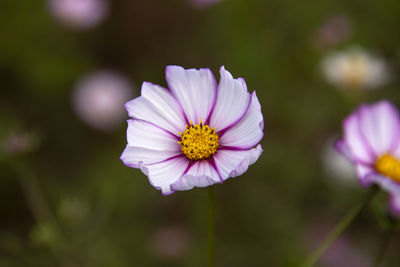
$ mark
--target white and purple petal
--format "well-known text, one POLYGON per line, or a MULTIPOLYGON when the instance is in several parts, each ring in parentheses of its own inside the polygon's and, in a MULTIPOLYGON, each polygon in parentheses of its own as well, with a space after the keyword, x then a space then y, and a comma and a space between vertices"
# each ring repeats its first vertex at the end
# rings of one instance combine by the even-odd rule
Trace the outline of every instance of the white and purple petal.
POLYGON ((180 147, 178 143, 178 138, 174 135, 167 131, 149 122, 137 119, 128 120, 127 138, 128 146, 133 146, 146 148, 161 151, 165 150, 170 151, 180 151, 180 147))
POLYGON ((242 174, 247 170, 249 166, 256 162, 259 157, 263 151, 261 145, 259 145, 253 149, 245 150, 226 150, 222 149, 216 152, 214 156, 214 161, 216 168, 222 179, 224 181, 229 178, 238 176, 242 174))
POLYGON ((213 112, 210 119, 209 124, 216 128, 217 132, 223 131, 225 129, 232 126, 243 118, 249 108, 251 101, 251 96, 248 90, 245 82, 242 78, 234 79, 230 73, 223 67, 221 67, 220 72, 220 81, 218 87, 218 94, 216 104, 213 112))
POLYGON ((393 216, 397 217, 395 218, 400 218, 400 194, 391 194, 389 202, 389 210, 393 216))
POLYGON ((140 166, 142 172, 146 174, 152 186, 159 190, 161 190, 163 195, 168 195, 174 193, 175 190, 171 188, 172 183, 173 184, 184 174, 188 167, 190 161, 182 156, 178 156, 158 163, 152 164, 144 164, 140 166))
POLYGON ((350 148, 346 142, 342 139, 338 139, 334 144, 334 147, 336 150, 338 152, 348 160, 348 161, 353 162, 354 160, 351 149, 350 148))
POLYGON ((358 178, 363 186, 366 187, 370 186, 372 183, 371 179, 370 178, 371 176, 376 174, 376 172, 374 168, 370 166, 367 166, 359 163, 355 165, 355 166, 358 178))
POLYGON ((360 129, 365 138, 375 155, 380 155, 393 152, 399 143, 400 123, 399 115, 397 109, 389 101, 382 101, 371 105, 362 105, 359 110, 360 125, 360 129))
POLYGON ((219 141, 221 148, 229 148, 246 150, 252 148, 258 144, 262 140, 263 134, 263 130, 264 126, 263 117, 261 110, 261 106, 255 92, 253 92, 251 99, 250 107, 244 117, 234 125, 221 133, 219 141))
POLYGON ((172 190, 176 191, 189 190, 195 187, 204 187, 209 186, 213 184, 222 182, 219 174, 216 170, 214 166, 207 160, 201 160, 192 163, 187 170, 180 179, 171 185, 172 190))
POLYGON ((141 168, 141 166, 148 164, 153 164, 163 162, 169 159, 177 157, 181 155, 180 151, 165 151, 155 150, 147 148, 132 146, 128 145, 123 152, 120 158, 126 166, 134 168, 141 168))
POLYGON ((399 195, 400 193, 400 183, 397 182, 390 178, 380 174, 376 173, 368 176, 368 180, 369 180, 371 184, 373 183, 378 185, 383 189, 386 191, 391 194, 399 195))
POLYGON ((362 162, 368 164, 374 164, 375 158, 376 157, 362 132, 360 128, 360 119, 358 109, 345 119, 343 124, 344 136, 344 140, 351 151, 351 154, 354 161, 362 162))
POLYGON ((178 132, 185 128, 186 123, 183 112, 180 108, 179 104, 173 96, 168 90, 157 85, 145 82, 142 86, 142 95, 126 103, 126 108, 130 117, 147 121, 164 129, 177 136, 178 132))
POLYGON ((140 164, 146 164, 160 162, 172 157, 174 157, 181 154, 180 147, 177 142, 178 142, 177 138, 173 135, 165 130, 149 122, 137 119, 128 120, 127 138, 128 144, 121 156, 121 159, 127 167, 140 168, 140 164))
POLYGON ((191 121, 195 124, 199 124, 201 118, 205 123, 211 114, 216 102, 217 96, 217 86, 213 73, 208 69, 185 69, 179 66, 167 66, 166 73, 166 79, 170 89, 176 98, 178 100, 186 115, 187 120, 191 121))

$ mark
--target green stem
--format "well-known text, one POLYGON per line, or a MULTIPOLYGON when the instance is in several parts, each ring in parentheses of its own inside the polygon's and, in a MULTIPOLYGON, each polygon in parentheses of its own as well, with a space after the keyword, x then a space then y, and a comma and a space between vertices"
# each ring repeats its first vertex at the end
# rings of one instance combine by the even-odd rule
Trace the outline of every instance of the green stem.
MULTIPOLYGON (((47 201, 38 179, 33 170, 29 162, 18 162, 14 161, 10 163, 15 170, 19 180, 25 197, 31 211, 37 223, 38 224, 47 223, 51 223, 53 227, 55 227, 57 232, 61 235, 62 241, 59 242, 63 244, 66 242, 61 227, 52 211, 51 207, 47 201)), ((59 262, 59 266, 69 266, 70 259, 66 259, 60 254, 59 247, 51 246, 50 248, 52 252, 56 258, 59 262)))
POLYGON ((208 266, 210 267, 214 267, 215 265, 215 206, 214 187, 209 185, 208 190, 208 266))
POLYGON ((35 218, 38 223, 48 222, 52 222, 56 227, 57 225, 56 220, 46 200, 42 191, 39 183, 36 176, 26 164, 17 164, 14 165, 25 196, 28 204, 35 218))
POLYGON ((353 208, 336 226, 327 237, 313 253, 303 262, 302 267, 310 267, 314 266, 314 265, 330 246, 344 231, 353 221, 361 212, 363 209, 376 194, 379 190, 377 186, 373 186, 368 192, 365 197, 363 201, 358 202, 353 208))
POLYGON ((378 252, 375 257, 373 266, 376 267, 380 266, 383 260, 387 250, 392 236, 394 232, 393 226, 391 225, 384 231, 383 236, 383 238, 381 244, 380 244, 378 252))

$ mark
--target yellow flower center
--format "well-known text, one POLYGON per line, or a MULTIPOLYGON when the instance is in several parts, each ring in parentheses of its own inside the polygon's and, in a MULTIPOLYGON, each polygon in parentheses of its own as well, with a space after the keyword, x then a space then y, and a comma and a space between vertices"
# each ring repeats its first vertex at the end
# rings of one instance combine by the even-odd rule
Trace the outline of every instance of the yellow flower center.
POLYGON ((353 55, 347 67, 349 67, 348 68, 345 73, 345 77, 349 86, 354 87, 356 88, 361 86, 365 79, 367 74, 367 66, 368 62, 363 58, 359 56, 355 55, 353 55))
POLYGON ((392 179, 397 182, 400 182, 400 161, 389 154, 384 154, 384 155, 378 158, 375 164, 375 167, 378 172, 392 179))
POLYGON ((188 159, 193 160, 198 160, 210 158, 216 152, 219 145, 219 139, 218 135, 215 131, 215 128, 211 128, 207 125, 203 125, 201 119, 199 124, 194 125, 190 121, 190 126, 186 124, 186 129, 183 133, 179 133, 181 136, 181 141, 177 142, 181 145, 181 151, 185 154, 188 159))

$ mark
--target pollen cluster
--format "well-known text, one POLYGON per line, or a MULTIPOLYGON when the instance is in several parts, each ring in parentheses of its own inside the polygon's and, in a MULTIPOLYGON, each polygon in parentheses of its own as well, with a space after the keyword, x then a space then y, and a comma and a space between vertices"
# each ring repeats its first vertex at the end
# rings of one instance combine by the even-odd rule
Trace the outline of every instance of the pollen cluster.
POLYGON ((381 174, 391 178, 392 179, 397 182, 400 182, 400 161, 389 154, 386 154, 378 158, 375 164, 375 169, 381 174))
POLYGON ((210 158, 217 150, 219 143, 219 139, 218 135, 215 131, 215 128, 211 128, 207 125, 203 125, 201 119, 199 124, 194 125, 190 121, 190 125, 186 125, 186 129, 183 133, 179 133, 181 136, 181 141, 177 142, 181 145, 181 151, 185 154, 188 159, 193 160, 198 160, 210 158))

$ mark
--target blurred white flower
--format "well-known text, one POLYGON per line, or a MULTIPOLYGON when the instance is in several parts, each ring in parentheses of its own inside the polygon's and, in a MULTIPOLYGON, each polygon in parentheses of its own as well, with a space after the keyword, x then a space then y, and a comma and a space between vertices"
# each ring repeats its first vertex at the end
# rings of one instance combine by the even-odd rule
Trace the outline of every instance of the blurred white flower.
POLYGON ((205 8, 213 5, 217 3, 223 1, 221 0, 189 0, 191 5, 194 7, 201 8, 205 8))
POLYGON ((87 76, 78 82, 73 97, 73 105, 76 113, 81 119, 94 128, 101 130, 112 130, 119 126, 126 117, 126 114, 124 104, 133 97, 133 91, 128 80, 119 74, 108 71, 98 71, 87 76))
POLYGON ((315 42, 318 47, 323 48, 330 47, 338 44, 344 41, 351 35, 352 31, 352 24, 348 16, 344 14, 337 14, 327 18, 321 25, 318 29, 315 35, 315 42))
POLYGON ((49 7, 50 11, 55 18, 63 25, 73 29, 87 29, 92 28, 98 25, 106 17, 109 12, 109 5, 107 0, 49 0, 49 7))
POLYGON ((329 138, 328 140, 322 148, 321 158, 324 171, 329 182, 336 184, 349 185, 357 185, 358 182, 355 169, 351 162, 349 161, 336 151, 334 147, 335 138, 329 138))
POLYGON ((352 47, 344 51, 336 52, 329 55, 322 61, 322 70, 327 80, 331 83, 343 89, 374 89, 382 86, 389 81, 390 75, 388 67, 383 59, 376 57, 359 47, 352 47))

